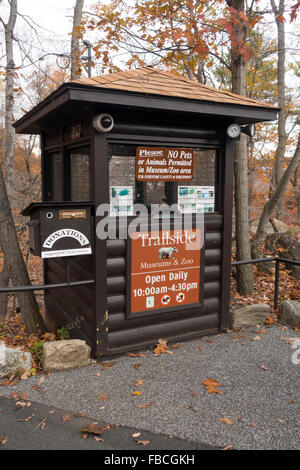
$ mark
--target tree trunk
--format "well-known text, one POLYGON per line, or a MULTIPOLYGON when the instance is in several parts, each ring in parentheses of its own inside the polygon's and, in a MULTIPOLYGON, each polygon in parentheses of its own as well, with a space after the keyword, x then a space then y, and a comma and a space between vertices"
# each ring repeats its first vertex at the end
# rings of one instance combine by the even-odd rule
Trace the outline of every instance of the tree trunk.
MULTIPOLYGON (((13 286, 31 285, 19 244, 7 195, 1 165, 0 166, 0 242, 1 246, 13 286)), ((39 310, 33 291, 21 292, 17 294, 18 304, 23 317, 25 326, 28 333, 36 333, 39 331, 45 331, 44 323, 39 310)))
POLYGON ((76 0, 75 9, 74 7, 73 26, 71 44, 71 80, 75 80, 80 78, 81 74, 80 66, 79 49, 79 40, 80 36, 78 28, 79 28, 81 24, 83 4, 84 4, 84 0, 76 0))
MULTIPOLYGON (((7 287, 9 284, 9 274, 5 260, 4 261, 2 270, 0 273, 0 287, 7 287)), ((8 294, 0 294, 0 319, 5 316, 7 312, 7 308, 8 294)))
POLYGON ((251 243, 252 253, 255 258, 258 254, 258 248, 263 242, 265 238, 266 232, 266 225, 268 220, 278 203, 278 201, 284 192, 300 160, 300 135, 299 133, 297 147, 293 156, 279 184, 276 189, 272 194, 269 200, 265 205, 261 215, 256 233, 251 243))
POLYGON ((5 171, 6 185, 9 201, 12 207, 14 189, 14 149, 15 133, 12 125, 14 121, 13 111, 14 103, 14 68, 15 66, 13 56, 13 33, 17 16, 17 0, 11 0, 10 5, 10 14, 8 23, 4 25, 5 33, 6 59, 6 73, 5 96, 5 171))
MULTIPOLYGON (((251 259, 251 253, 249 233, 248 180, 247 137, 242 134, 239 141, 235 143, 234 177, 235 185, 235 204, 236 226, 236 254, 237 260, 244 260, 251 259)), ((245 61, 241 55, 239 46, 246 39, 247 30, 241 30, 235 25, 235 44, 232 44, 231 59, 232 87, 232 92, 245 96, 245 61)), ((239 292, 243 295, 251 294, 253 290, 253 274, 251 265, 237 266, 237 280, 239 292)), ((229 2, 233 8, 239 12, 244 12, 244 0, 234 0, 229 2)))
MULTIPOLYGON (((285 106, 286 102, 285 95, 285 25, 282 19, 284 12, 285 4, 284 0, 280 0, 278 8, 275 3, 275 0, 270 0, 276 23, 278 35, 278 49, 277 72, 277 80, 278 106, 281 108, 278 117, 278 145, 277 147, 273 178, 273 188, 277 188, 280 183, 283 174, 285 149, 286 145, 286 115, 285 106)), ((276 209, 277 211, 277 219, 284 220, 285 209, 284 208, 284 192, 279 199, 276 209)))

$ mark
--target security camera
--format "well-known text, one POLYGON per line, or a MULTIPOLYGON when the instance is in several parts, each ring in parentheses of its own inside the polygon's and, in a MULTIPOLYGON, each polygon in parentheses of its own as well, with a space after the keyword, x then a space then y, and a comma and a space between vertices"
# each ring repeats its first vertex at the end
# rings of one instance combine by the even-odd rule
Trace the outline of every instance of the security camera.
POLYGON ((93 121, 93 125, 96 130, 100 133, 107 133, 111 131, 113 129, 114 125, 114 120, 112 116, 109 114, 103 113, 94 117, 93 121))

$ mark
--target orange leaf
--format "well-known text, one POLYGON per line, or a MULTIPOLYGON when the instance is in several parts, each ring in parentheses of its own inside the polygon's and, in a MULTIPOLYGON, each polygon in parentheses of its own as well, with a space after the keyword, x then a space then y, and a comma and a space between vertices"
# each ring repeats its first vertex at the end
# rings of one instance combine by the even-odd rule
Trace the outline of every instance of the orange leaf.
POLYGON ((233 421, 232 421, 229 419, 225 417, 224 418, 220 418, 219 421, 222 422, 223 422, 229 425, 234 424, 233 421))
POLYGON ((149 443, 150 445, 150 441, 148 440, 137 440, 137 442, 136 440, 137 444, 142 444, 144 446, 148 445, 149 443))
POLYGON ((106 394, 102 394, 102 393, 97 397, 97 401, 98 400, 106 401, 108 397, 106 394))
POLYGON ((140 409, 144 409, 150 406, 151 406, 152 402, 150 401, 148 402, 144 403, 146 404, 140 405, 137 407, 140 409))

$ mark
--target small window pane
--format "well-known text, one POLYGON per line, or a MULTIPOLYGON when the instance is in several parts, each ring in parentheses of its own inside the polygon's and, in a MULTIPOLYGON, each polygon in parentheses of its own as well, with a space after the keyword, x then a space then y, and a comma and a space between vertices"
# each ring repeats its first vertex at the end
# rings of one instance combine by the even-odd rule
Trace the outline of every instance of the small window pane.
POLYGON ((81 201, 90 200, 90 187, 89 164, 89 155, 85 153, 78 152, 71 153, 70 159, 71 169, 71 201, 81 201))
POLYGON ((50 199, 54 201, 63 201, 63 162, 62 153, 57 152, 50 154, 52 172, 51 170, 51 190, 50 199))

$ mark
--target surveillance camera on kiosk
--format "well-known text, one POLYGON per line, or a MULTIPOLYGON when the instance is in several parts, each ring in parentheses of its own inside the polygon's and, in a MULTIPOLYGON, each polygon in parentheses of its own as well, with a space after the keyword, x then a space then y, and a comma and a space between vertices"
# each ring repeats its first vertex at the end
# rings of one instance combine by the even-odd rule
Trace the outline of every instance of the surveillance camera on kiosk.
POLYGON ((113 117, 109 114, 105 113, 103 113, 94 117, 93 121, 93 125, 96 130, 100 133, 107 133, 111 131, 113 129, 114 125, 114 121, 113 117))

